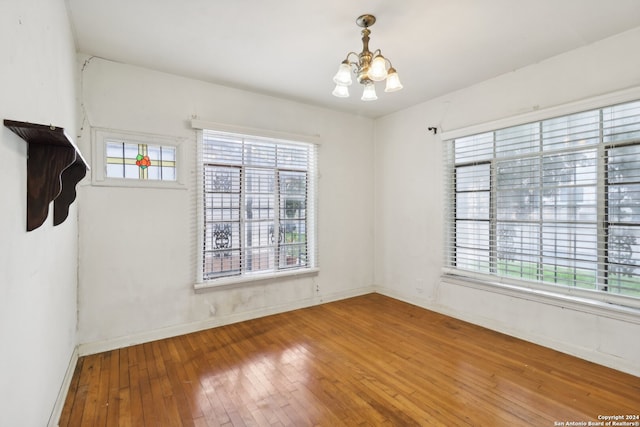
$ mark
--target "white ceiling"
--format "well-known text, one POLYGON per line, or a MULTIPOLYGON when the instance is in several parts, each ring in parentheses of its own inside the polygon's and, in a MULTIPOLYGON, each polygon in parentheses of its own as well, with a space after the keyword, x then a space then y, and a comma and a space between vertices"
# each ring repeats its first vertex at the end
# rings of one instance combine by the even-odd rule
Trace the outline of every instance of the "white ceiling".
POLYGON ((211 82, 373 117, 384 115, 625 31, 640 26, 640 0, 399 0, 395 2, 380 0, 66 0, 79 52, 211 82), (350 99, 332 97, 332 78, 348 51, 361 51, 360 29, 354 21, 363 13, 375 14, 377 21, 371 28, 370 50, 381 49, 398 71, 405 90, 385 94, 382 83, 377 83, 378 101, 360 102, 361 89, 357 83, 352 86, 350 99))

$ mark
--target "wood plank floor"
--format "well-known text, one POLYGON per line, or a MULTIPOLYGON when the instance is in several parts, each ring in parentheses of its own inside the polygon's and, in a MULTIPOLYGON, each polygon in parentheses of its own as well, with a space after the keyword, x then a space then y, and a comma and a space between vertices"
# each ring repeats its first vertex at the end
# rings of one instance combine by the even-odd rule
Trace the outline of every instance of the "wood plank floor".
POLYGON ((375 293, 350 299, 80 358, 74 374, 59 426, 418 426, 436 425, 457 426, 557 426, 561 423, 598 421, 598 415, 640 415, 640 379, 548 349, 462 322, 375 293))

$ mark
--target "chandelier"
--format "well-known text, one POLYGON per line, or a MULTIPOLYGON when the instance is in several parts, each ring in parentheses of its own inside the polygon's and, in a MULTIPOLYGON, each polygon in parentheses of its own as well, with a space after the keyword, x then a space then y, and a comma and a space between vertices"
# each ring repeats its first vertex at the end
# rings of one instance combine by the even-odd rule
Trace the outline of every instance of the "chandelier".
POLYGON ((364 29, 361 31, 363 47, 361 53, 351 52, 348 53, 345 60, 340 65, 338 71, 332 80, 337 84, 332 94, 337 97, 348 97, 349 93, 348 88, 352 83, 351 73, 356 74, 358 82, 364 86, 363 94, 360 100, 367 101, 372 101, 377 99, 374 83, 386 79, 386 83, 385 92, 392 92, 397 91, 403 88, 396 71, 389 60, 382 55, 380 48, 371 53, 368 46, 370 32, 369 27, 373 25, 376 20, 375 16, 368 14, 358 17, 356 24, 364 29))

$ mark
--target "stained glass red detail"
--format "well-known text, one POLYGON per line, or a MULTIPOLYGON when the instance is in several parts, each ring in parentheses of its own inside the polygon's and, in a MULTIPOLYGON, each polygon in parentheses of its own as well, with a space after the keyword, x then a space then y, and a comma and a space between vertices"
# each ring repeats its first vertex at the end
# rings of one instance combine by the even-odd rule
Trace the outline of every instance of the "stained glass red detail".
POLYGON ((151 162, 149 156, 138 154, 136 158, 136 165, 140 167, 141 169, 145 169, 151 165, 151 162))

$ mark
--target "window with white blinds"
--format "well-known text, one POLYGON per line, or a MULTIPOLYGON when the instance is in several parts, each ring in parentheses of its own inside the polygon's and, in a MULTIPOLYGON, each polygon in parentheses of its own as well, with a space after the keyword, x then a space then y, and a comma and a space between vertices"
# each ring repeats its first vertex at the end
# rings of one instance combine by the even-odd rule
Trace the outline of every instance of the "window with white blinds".
POLYGON ((459 138, 446 142, 447 181, 447 230, 445 254, 445 265, 459 274, 499 276, 566 287, 575 287, 640 299, 640 102, 627 103, 459 138))
POLYGON ((270 139, 204 130, 201 143, 202 211, 202 225, 201 280, 206 281, 235 276, 255 276, 316 267, 315 221, 316 153, 315 144, 270 139))

